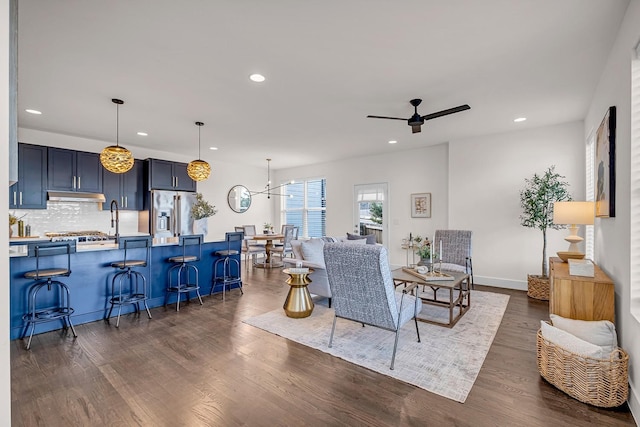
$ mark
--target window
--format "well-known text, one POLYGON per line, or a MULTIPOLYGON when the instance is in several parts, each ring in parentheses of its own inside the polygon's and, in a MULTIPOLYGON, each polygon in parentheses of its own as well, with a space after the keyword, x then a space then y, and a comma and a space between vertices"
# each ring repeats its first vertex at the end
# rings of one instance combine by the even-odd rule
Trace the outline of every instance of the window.
POLYGON ((284 194, 289 197, 283 197, 283 224, 290 224, 299 227, 299 237, 320 237, 325 236, 326 228, 326 179, 319 179, 297 182, 284 186, 284 194))
POLYGON ((631 154, 630 177, 630 268, 630 310, 632 315, 638 320, 640 320, 640 44, 636 47, 637 53, 636 59, 632 61, 631 104, 631 154))

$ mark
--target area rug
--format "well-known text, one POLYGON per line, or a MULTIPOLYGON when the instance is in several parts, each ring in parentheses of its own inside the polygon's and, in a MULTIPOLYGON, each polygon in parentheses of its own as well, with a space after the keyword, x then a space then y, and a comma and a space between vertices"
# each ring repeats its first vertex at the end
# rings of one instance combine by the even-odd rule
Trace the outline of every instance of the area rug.
MULTIPOLYGON (((418 321, 422 343, 417 342, 414 322, 406 323, 400 332, 394 370, 389 370, 395 336, 392 332, 369 326, 363 328, 359 323, 338 319, 332 348, 327 347, 335 311, 317 303, 311 316, 301 319, 288 318, 281 308, 243 321, 245 323, 348 361, 456 401, 464 403, 477 377, 497 331, 509 300, 509 296, 490 292, 472 291, 470 309, 452 329, 418 321)), ((421 314, 430 317, 440 317, 449 313, 445 309, 424 304, 421 314)))

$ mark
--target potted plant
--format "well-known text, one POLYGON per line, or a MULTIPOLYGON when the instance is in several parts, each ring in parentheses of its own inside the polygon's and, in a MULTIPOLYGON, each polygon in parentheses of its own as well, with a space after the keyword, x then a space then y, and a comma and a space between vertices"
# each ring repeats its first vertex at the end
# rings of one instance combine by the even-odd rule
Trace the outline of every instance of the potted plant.
POLYGON ((12 226, 18 222, 18 218, 14 215, 13 214, 9 214, 9 237, 12 237, 13 231, 12 226))
POLYGON ((265 222, 263 226, 263 232, 264 234, 268 234, 273 231, 273 227, 272 227, 271 223, 267 222, 265 222))
POLYGON ((216 208, 204 199, 203 195, 200 193, 196 193, 196 201, 191 208, 191 216, 194 220, 193 229, 194 234, 202 234, 206 236, 208 232, 208 223, 207 218, 216 214, 217 212, 216 208))
POLYGON ((528 295, 534 298, 548 300, 549 296, 548 262, 547 255, 547 228, 558 229, 565 227, 553 223, 553 204, 558 201, 570 201, 571 197, 568 191, 568 182, 564 181, 564 177, 555 172, 555 166, 551 165, 542 175, 534 174, 532 178, 525 180, 525 186, 520 192, 520 203, 523 211, 520 216, 521 226, 542 230, 543 242, 541 275, 528 275, 528 295))

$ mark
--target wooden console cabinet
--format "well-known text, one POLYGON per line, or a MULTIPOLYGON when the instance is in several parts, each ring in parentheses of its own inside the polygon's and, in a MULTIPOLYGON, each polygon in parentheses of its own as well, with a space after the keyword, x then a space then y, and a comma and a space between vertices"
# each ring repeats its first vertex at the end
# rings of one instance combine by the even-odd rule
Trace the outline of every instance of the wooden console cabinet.
POLYGON ((551 257, 550 262, 550 289, 549 312, 563 317, 582 320, 608 320, 615 323, 615 301, 614 282, 594 263, 594 277, 575 276, 570 275, 568 263, 562 262, 561 258, 551 257))

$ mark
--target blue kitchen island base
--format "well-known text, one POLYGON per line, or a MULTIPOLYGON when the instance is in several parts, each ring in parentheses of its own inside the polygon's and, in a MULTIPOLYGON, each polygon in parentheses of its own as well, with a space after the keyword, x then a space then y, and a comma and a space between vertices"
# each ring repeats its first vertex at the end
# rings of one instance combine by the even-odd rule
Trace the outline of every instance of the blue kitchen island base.
MULTIPOLYGON (((123 259, 125 251, 118 249, 111 250, 79 251, 71 255, 71 275, 64 280, 70 291, 71 306, 76 310, 71 317, 74 325, 86 323, 104 319, 110 308, 112 278, 116 272, 111 264, 123 259)), ((24 273, 35 269, 35 258, 24 257, 10 257, 10 339, 20 338, 25 326, 23 317, 28 311, 28 290, 34 281, 24 277, 24 273)), ((148 265, 138 270, 148 278, 148 306, 152 308, 165 305, 168 271, 174 265, 166 260, 183 253, 179 245, 152 246, 148 265)), ((227 241, 202 243, 202 258, 195 264, 199 270, 202 293, 222 292, 222 285, 218 285, 212 290, 213 264, 218 258, 214 252, 227 249, 227 241)), ((62 325, 57 322, 47 322, 36 326, 35 334, 61 329, 62 325)), ((135 306, 122 307, 122 314, 127 314, 135 311, 135 306)), ((168 303, 176 303, 174 295, 169 295, 168 303)), ((241 252, 240 242, 235 249, 241 252)), ((238 262, 241 257, 237 255, 238 262)))

